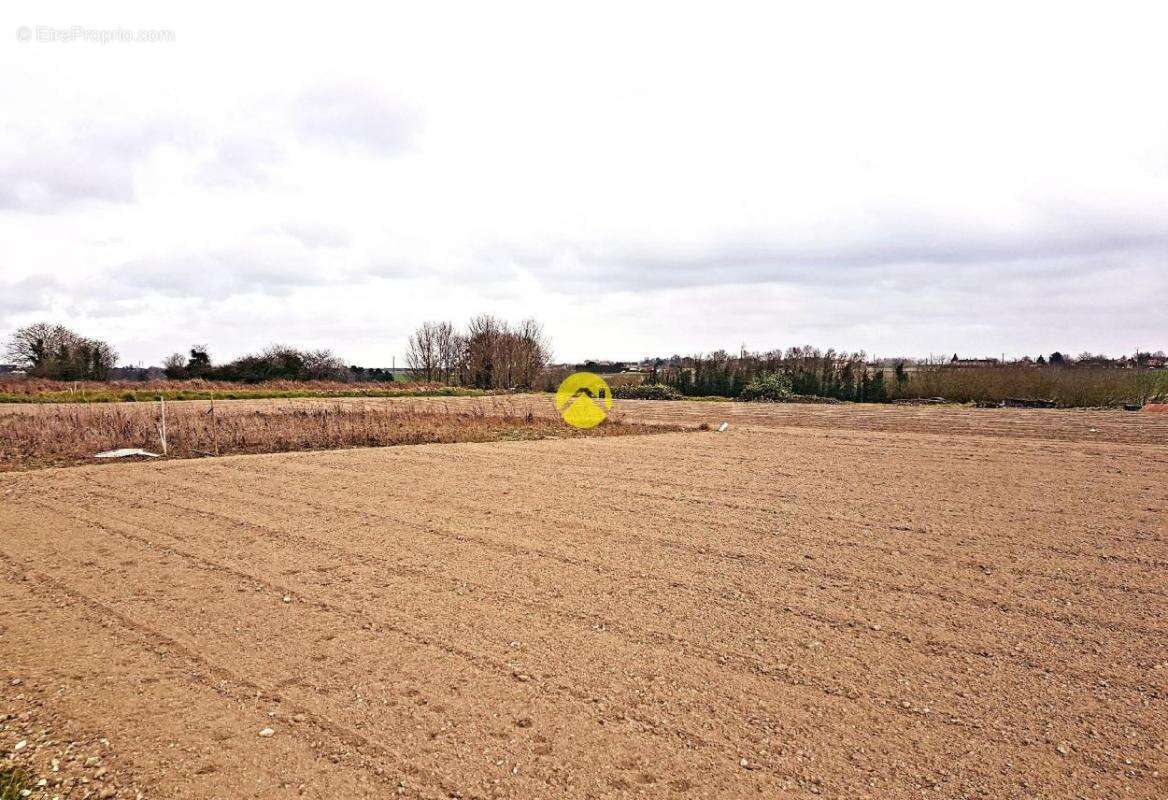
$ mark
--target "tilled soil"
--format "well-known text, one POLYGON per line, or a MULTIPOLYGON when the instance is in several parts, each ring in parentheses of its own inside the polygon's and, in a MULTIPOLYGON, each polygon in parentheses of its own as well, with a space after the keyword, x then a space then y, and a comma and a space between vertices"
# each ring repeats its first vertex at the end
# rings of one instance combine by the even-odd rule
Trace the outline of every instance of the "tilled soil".
POLYGON ((1148 798, 1168 796, 1168 584, 1168 460, 1161 414, 626 402, 629 418, 731 425, 727 432, 294 453, 0 475, 0 685, 6 718, 0 748, 46 778, 46 797, 68 782, 97 796, 194 797, 827 797, 1148 798))

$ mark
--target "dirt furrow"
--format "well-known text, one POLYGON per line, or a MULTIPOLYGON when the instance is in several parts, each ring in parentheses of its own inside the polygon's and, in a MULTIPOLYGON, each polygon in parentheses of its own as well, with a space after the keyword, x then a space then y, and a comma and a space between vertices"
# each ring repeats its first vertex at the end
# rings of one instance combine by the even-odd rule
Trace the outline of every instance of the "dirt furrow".
MULTIPOLYGON (((787 681, 793 681, 796 685, 807 684, 806 679, 801 676, 802 669, 792 670, 788 665, 780 664, 776 670, 773 663, 760 662, 753 654, 735 652, 732 647, 729 649, 723 648, 720 652, 728 654, 719 656, 720 659, 740 663, 747 669, 764 674, 776 675, 787 681)), ((810 685, 817 686, 822 690, 830 694, 863 695, 883 704, 891 705, 895 702, 905 702, 901 696, 896 697, 882 696, 878 693, 874 696, 870 687, 857 691, 852 685, 818 681, 812 681, 810 685)), ((935 716, 925 718, 939 721, 948 720, 952 721, 960 719, 953 714, 965 714, 969 709, 945 709, 945 700, 937 696, 935 687, 931 689, 926 686, 919 691, 924 692, 926 697, 932 697, 929 701, 921 704, 922 707, 931 707, 931 713, 935 712, 935 716)), ((1039 736, 1036 731, 1026 732, 1011 725, 999 730, 995 730, 995 736, 1005 736, 1008 740, 1024 743, 1039 736)), ((835 658, 845 659, 844 663, 857 663, 847 656, 847 642, 842 646, 834 646, 829 637, 824 636, 827 645, 824 652, 831 652, 835 658)), ((1087 726, 1094 724, 1097 714, 1085 707, 1077 710, 1077 718, 1082 725, 1087 726)), ((1137 707, 1141 702, 1138 698, 1134 700, 1122 700, 1113 696, 1104 701, 1113 704, 1117 702, 1134 703, 1137 707)), ((946 655, 941 648, 932 653, 933 660, 945 659, 946 655)), ((1040 683, 1034 690, 1049 693, 1052 686, 1040 683)), ((890 663, 903 662, 903 655, 898 658, 886 657, 880 660, 890 663)), ((254 560, 261 561, 268 560, 265 553, 253 553, 254 560)), ((966 679, 972 689, 979 682, 975 675, 966 679)), ((889 641, 897 643, 900 637, 892 638, 892 632, 877 635, 889 637, 889 641)), ((798 650, 802 650, 803 642, 787 642, 798 650)), ((982 670, 966 666, 964 671, 977 673, 982 670)), ((1057 705, 1052 705, 1047 714, 1057 713, 1057 705)), ((472 610, 466 614, 476 617, 484 616, 472 610)), ((804 636, 814 634, 816 630, 812 629, 804 632, 804 636)), ((687 648, 692 651, 696 649, 691 642, 687 648)), ((860 632, 866 632, 869 628, 863 625, 860 632)), ((878 677, 874 674, 869 676, 870 680, 874 680, 878 677)), ((1010 682, 1018 683, 1017 676, 1010 682)), ((979 699, 978 702, 984 705, 984 699, 979 699)), ((950 665, 954 668, 960 669, 959 665, 950 665)), ((686 644, 683 639, 682 647, 686 648, 686 644)), ((1044 683, 1050 684, 1049 677, 1044 683)), ((976 691, 970 693, 978 695, 976 691)), ((1110 693, 1114 694, 1115 688, 1110 693)), ((414 613, 425 613, 421 611, 414 613)))
MULTIPOLYGON (((974 562, 979 569, 953 562, 944 565, 951 571, 953 567, 964 567, 975 575, 977 582, 972 588, 972 594, 954 589, 951 581, 943 592, 930 586, 929 564, 907 573, 912 566, 912 561, 899 561, 883 568, 916 583, 895 583, 872 577, 868 577, 886 590, 930 595, 943 600, 955 599, 989 609, 997 608, 1008 613, 1032 617, 1039 624, 1055 623, 1079 627, 1094 626, 1104 631, 1128 628, 1140 633, 1149 633, 1148 626, 1133 625, 1124 617, 1108 619, 1065 610, 1066 602, 1057 613, 1041 600, 1035 607, 1001 601, 999 590, 989 595, 983 590, 987 575, 1002 570, 988 557, 974 562)), ((761 545, 769 547, 774 540, 774 534, 752 543, 754 547, 744 547, 729 550, 707 545, 695 546, 686 541, 649 535, 648 543, 656 547, 666 547, 700 557, 715 555, 739 565, 754 565, 760 568, 791 572, 806 572, 805 564, 797 559, 778 562, 765 557, 750 555, 761 545)), ((445 497, 440 505, 451 515, 434 523, 428 517, 426 525, 436 524, 440 530, 427 529, 425 533, 451 536, 462 539, 473 538, 479 546, 492 547, 492 528, 486 527, 483 537, 469 533, 471 529, 479 530, 484 527, 471 522, 475 515, 459 514, 459 502, 445 497), (451 519, 462 519, 459 533, 452 531, 446 522, 451 519)), ((309 507, 312 513, 376 518, 395 523, 421 522, 420 518, 387 513, 369 508, 351 508, 336 509, 302 500, 298 496, 282 493, 274 497, 282 503, 301 503, 309 507)), ((528 552, 576 566, 586 565, 584 561, 559 548, 552 549, 532 545, 528 552)), ((848 548, 854 546, 854 541, 840 542, 833 540, 827 542, 815 541, 808 552, 821 560, 830 555, 830 548, 848 548)), ((541 530, 556 530, 564 525, 564 517, 540 517, 521 511, 508 514, 537 520, 541 530)), ((844 581, 858 577, 851 572, 833 572, 820 562, 814 571, 821 576, 844 581)), ((591 530, 603 535, 608 533, 608 527, 589 521, 571 525, 575 530, 591 530)), ((513 537, 508 537, 501 552, 510 557, 518 556, 523 553, 515 548, 513 537)), ((798 537, 798 530, 793 526, 783 530, 783 543, 790 548, 791 540, 798 537)), ((1051 587, 1042 587, 1030 591, 1036 598, 1052 596, 1051 587)), ((1011 593, 1026 596, 1028 589, 1016 582, 1009 586, 1011 593)), ((345 488, 351 498, 359 498, 360 485, 345 488)), ((1077 605, 1089 599, 1081 597, 1084 587, 1080 582, 1075 600, 1077 605)), ((847 554, 835 558, 846 570, 847 554)), ((1096 615, 1108 612, 1106 605, 1096 606, 1096 615)), ((606 546, 611 548, 615 541, 606 536, 606 546)), ((630 529, 623 536, 637 537, 630 529)), ((704 567, 698 564, 693 567, 700 573, 704 567)), ((563 537, 556 539, 557 545, 564 544, 563 537)), ((1157 589, 1148 594, 1161 594, 1157 589)), ((1057 592, 1063 587, 1054 586, 1057 592)), ((895 555, 897 551, 887 550, 895 555)))

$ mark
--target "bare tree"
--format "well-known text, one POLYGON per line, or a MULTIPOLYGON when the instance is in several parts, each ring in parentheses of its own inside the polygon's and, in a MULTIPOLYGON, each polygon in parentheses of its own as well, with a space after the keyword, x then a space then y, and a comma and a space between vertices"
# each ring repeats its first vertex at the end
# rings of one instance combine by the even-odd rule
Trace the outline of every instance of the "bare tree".
POLYGON ((451 383, 456 382, 478 388, 530 388, 536 385, 550 358, 550 347, 539 323, 532 319, 526 320, 516 328, 490 314, 481 314, 469 320, 465 333, 459 333, 450 322, 425 322, 410 336, 406 360, 416 378, 451 383))
POLYGON ((37 323, 19 329, 11 336, 5 347, 5 356, 15 363, 31 371, 39 368, 49 360, 52 353, 56 352, 62 343, 78 337, 63 326, 46 323, 37 323))
POLYGON ((445 321, 437 324, 435 335, 436 341, 438 372, 438 378, 443 382, 448 384, 453 382, 460 370, 465 357, 466 341, 464 337, 456 331, 452 323, 445 321))
POLYGON ((406 361, 415 378, 426 381, 434 381, 440 378, 440 352, 439 343, 441 326, 446 323, 425 322, 409 336, 406 361))
POLYGON ((180 353, 176 352, 167 357, 163 363, 163 367, 165 374, 168 379, 177 380, 182 379, 187 377, 186 365, 187 361, 185 357, 180 353))
POLYGON ((501 335, 503 324, 491 314, 480 314, 470 320, 467 327, 466 340, 466 357, 463 367, 463 384, 486 389, 495 388, 497 379, 496 360, 498 356, 498 340, 501 335))
POLYGON ((546 369, 551 358, 550 342, 544 332, 541 324, 532 318, 528 318, 520 323, 515 335, 519 343, 518 352, 517 385, 521 388, 529 389, 535 386, 546 369))
POLYGON ((351 372, 340 357, 327 348, 322 350, 306 351, 301 354, 303 359, 302 375, 304 380, 328 380, 342 382, 348 382, 352 380, 351 372))
POLYGON ((525 320, 516 328, 490 315, 483 314, 473 318, 468 325, 465 348, 466 357, 463 369, 463 382, 479 388, 532 388, 537 384, 550 358, 550 346, 540 324, 532 319, 525 320))

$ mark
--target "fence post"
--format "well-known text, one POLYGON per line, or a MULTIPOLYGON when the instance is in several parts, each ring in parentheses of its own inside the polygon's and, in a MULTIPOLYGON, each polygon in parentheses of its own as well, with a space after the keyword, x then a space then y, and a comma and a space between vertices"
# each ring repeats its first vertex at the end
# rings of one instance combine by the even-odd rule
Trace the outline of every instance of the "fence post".
POLYGON ((159 396, 161 417, 160 432, 160 438, 164 456, 168 456, 167 431, 165 405, 164 396, 159 396))
POLYGON ((217 457, 220 454, 219 449, 217 433, 217 419, 215 415, 214 396, 214 392, 212 388, 210 397, 211 409, 210 411, 211 415, 214 453, 217 457))

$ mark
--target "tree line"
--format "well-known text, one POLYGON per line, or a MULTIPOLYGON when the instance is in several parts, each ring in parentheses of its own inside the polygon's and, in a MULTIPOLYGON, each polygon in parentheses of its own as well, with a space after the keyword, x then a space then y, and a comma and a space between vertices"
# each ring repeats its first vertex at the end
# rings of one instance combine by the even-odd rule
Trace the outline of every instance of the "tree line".
POLYGON ((550 344, 540 324, 533 319, 526 319, 514 326, 489 314, 481 314, 471 319, 463 331, 459 331, 448 321, 422 323, 409 338, 406 356, 407 364, 417 379, 484 389, 530 389, 535 387, 549 364, 551 356, 550 344))
MULTIPOLYGON (((939 375, 973 372, 1016 375, 1007 382, 1018 387, 1016 395, 1046 374, 1110 370, 1121 367, 1155 371, 1168 365, 1162 350, 1114 359, 1088 353, 1072 356, 1058 352, 1008 363, 990 359, 944 359, 927 367, 907 359, 889 359, 873 364, 862 351, 850 352, 804 346, 760 352, 718 350, 707 355, 647 360, 640 365, 649 385, 665 385, 685 396, 741 397, 749 385, 756 384, 751 392, 768 394, 785 393, 859 401, 878 402, 912 395, 912 387, 948 388, 954 396, 966 396, 972 376, 961 377, 961 388, 937 383, 939 375), (1028 366, 1036 375, 1022 375, 1028 366)), ((414 379, 481 389, 552 389, 567 372, 550 369, 551 347, 540 323, 530 318, 515 324, 488 314, 479 314, 460 329, 447 320, 422 323, 409 337, 405 364, 414 379)), ((394 381, 392 370, 348 365, 330 349, 306 350, 280 344, 215 365, 206 345, 195 345, 186 353, 176 353, 164 359, 164 374, 171 379, 201 379, 248 383, 271 381, 394 381)), ((117 351, 107 342, 83 336, 58 324, 38 323, 21 328, 9 337, 3 352, 8 359, 32 376, 51 379, 104 381, 131 371, 116 367, 117 351)), ((583 368, 597 371, 602 366, 586 364, 583 368)))
MULTIPOLYGON (((449 322, 425 322, 409 336, 406 363, 413 377, 418 380, 486 389, 536 388, 551 359, 550 345, 541 325, 532 318, 513 324, 486 313, 472 318, 462 331, 449 322)), ((166 377, 173 380, 196 379, 249 383, 272 381, 394 381, 392 370, 348 365, 330 349, 307 350, 278 344, 216 365, 206 345, 196 344, 185 353, 175 353, 165 358, 162 369, 166 377)), ((116 367, 117 351, 106 342, 84 337, 62 326, 40 323, 20 328, 10 338, 4 351, 7 358, 31 376, 59 380, 108 380, 116 367)))
POLYGON ((273 345, 258 353, 248 354, 218 366, 213 365, 206 345, 194 345, 186 356, 180 353, 171 354, 164 362, 165 377, 173 380, 190 379, 217 380, 244 383, 259 383, 275 380, 298 381, 337 381, 346 382, 357 379, 352 369, 330 350, 303 350, 284 345, 273 345))
MULTIPOLYGON (((658 360, 650 365, 647 383, 668 385, 685 396, 708 396, 739 397, 748 386, 764 379, 777 380, 793 394, 865 402, 877 402, 887 399, 884 368, 869 366, 864 351, 848 352, 802 346, 757 353, 742 351, 734 355, 722 349, 709 354, 668 361, 658 360)), ((903 368, 895 373, 898 381, 903 373, 903 368)))
MULTIPOLYGON (((258 383, 274 380, 303 381, 393 381, 391 370, 348 366, 330 350, 304 350, 284 345, 273 345, 260 352, 245 355, 220 365, 213 364, 206 345, 193 345, 187 354, 175 353, 164 360, 163 371, 168 379, 201 379, 248 383, 258 383)), ((20 328, 10 336, 3 350, 5 357, 32 377, 71 381, 80 380, 107 381, 116 370, 117 351, 107 342, 83 336, 61 325, 38 323, 20 328)))

